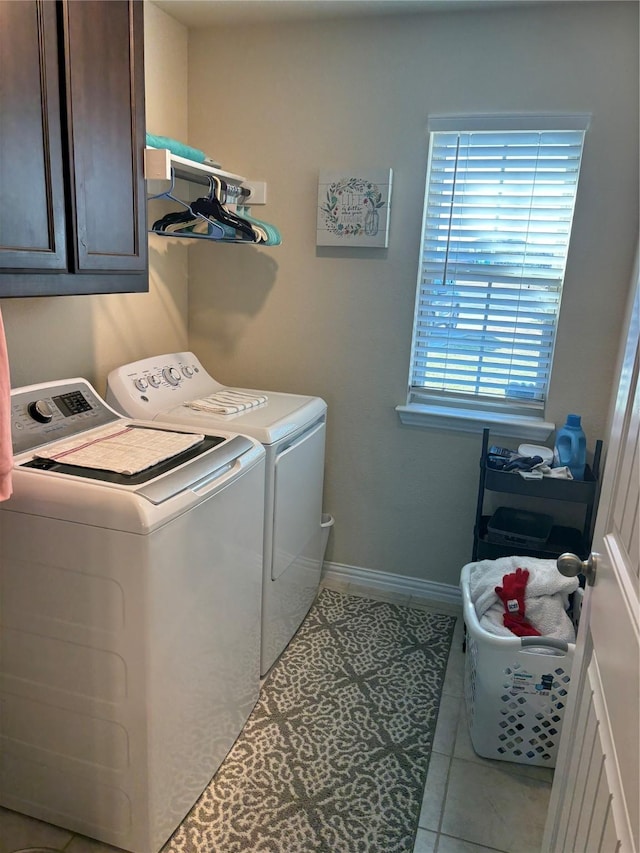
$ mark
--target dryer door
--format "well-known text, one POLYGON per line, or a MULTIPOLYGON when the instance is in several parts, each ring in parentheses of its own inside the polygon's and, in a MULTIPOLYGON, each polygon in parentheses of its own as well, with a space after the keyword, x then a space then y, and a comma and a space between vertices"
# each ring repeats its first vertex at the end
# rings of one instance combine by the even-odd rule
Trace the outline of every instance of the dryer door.
POLYGON ((276 457, 275 468, 273 545, 272 556, 272 580, 276 580, 291 566, 303 573, 320 572, 320 532, 324 468, 325 426, 324 420, 299 437, 276 457))

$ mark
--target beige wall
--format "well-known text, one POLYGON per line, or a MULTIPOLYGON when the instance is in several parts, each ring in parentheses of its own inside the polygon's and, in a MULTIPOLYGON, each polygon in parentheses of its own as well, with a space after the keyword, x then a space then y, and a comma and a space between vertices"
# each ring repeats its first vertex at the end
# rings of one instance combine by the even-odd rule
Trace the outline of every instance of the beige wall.
POLYGON ((591 112, 593 118, 586 145, 547 416, 559 423, 570 410, 582 413, 590 446, 604 431, 624 306, 638 231, 638 9, 635 3, 591 2, 533 8, 231 28, 189 32, 189 142, 221 160, 225 169, 268 182, 269 204, 254 211, 280 227, 284 245, 272 249, 199 243, 190 249, 189 344, 218 379, 228 383, 322 395, 330 405, 325 508, 337 518, 327 557, 337 562, 456 584, 462 564, 470 559, 480 436, 401 427, 393 406, 405 401, 427 151, 426 120, 430 113, 525 111, 591 112), (318 170, 394 168, 390 245, 387 251, 315 248, 318 170))
MULTIPOLYGON (((187 252, 183 247, 163 245, 160 238, 152 238, 150 248, 150 291, 144 294, 81 296, 0 300, 8 346, 12 383, 14 387, 37 382, 81 375, 92 381, 100 392, 104 392, 106 376, 113 367, 128 361, 161 352, 185 348, 187 340, 187 252)), ((145 4, 146 99, 148 128, 183 139, 187 132, 187 30, 153 5, 145 4)))
POLYGON ((456 584, 460 566, 470 558, 479 437, 401 427, 393 407, 405 400, 427 147, 426 118, 431 112, 521 111, 592 111, 594 120, 588 133, 548 416, 559 422, 568 411, 581 411, 591 445, 604 429, 620 326, 638 229, 638 17, 635 3, 590 2, 529 9, 235 28, 189 33, 151 3, 145 3, 148 130, 181 138, 221 159, 226 169, 268 182, 269 204, 254 211, 277 224, 285 238, 282 247, 262 250, 253 247, 151 240, 149 294, 1 300, 14 386, 81 374, 103 391, 107 372, 121 362, 190 346, 221 381, 322 395, 330 405, 325 508, 337 518, 327 557, 338 562, 456 584), (318 170, 393 167, 395 173, 389 250, 319 249, 314 245, 318 170))

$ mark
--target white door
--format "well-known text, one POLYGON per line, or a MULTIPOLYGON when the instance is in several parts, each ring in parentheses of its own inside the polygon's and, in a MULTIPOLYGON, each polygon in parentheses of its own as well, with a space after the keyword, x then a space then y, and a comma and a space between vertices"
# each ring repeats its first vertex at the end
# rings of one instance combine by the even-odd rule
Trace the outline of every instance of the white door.
POLYGON ((637 853, 640 849, 639 733, 640 729, 639 580, 640 550, 639 511, 640 468, 639 430, 640 426, 639 347, 640 321, 640 284, 637 264, 630 306, 628 334, 622 359, 619 386, 613 414, 593 546, 596 570, 595 583, 586 590, 577 642, 571 695, 563 730, 542 849, 544 853, 637 853))

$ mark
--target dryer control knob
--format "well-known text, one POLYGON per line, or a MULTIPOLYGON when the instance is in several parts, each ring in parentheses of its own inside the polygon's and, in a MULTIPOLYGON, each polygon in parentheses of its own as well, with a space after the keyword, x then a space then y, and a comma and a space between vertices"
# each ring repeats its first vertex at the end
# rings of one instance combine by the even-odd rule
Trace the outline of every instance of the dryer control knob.
POLYGON ((188 366, 186 366, 182 368, 182 370, 183 375, 187 378, 191 378, 193 376, 194 372, 192 368, 188 366))
POLYGON ((45 424, 51 422, 54 413, 46 400, 38 400, 28 404, 27 410, 33 419, 40 423, 45 424))
POLYGON ((178 385, 180 381, 181 377, 179 371, 174 367, 163 369, 163 376, 166 381, 170 384, 174 386, 178 385))
POLYGON ((154 388, 158 388, 161 383, 161 378, 159 374, 151 374, 148 378, 149 385, 154 388))
POLYGON ((143 378, 139 378, 135 380, 134 384, 137 389, 141 392, 143 392, 147 390, 148 384, 147 386, 147 381, 143 378))

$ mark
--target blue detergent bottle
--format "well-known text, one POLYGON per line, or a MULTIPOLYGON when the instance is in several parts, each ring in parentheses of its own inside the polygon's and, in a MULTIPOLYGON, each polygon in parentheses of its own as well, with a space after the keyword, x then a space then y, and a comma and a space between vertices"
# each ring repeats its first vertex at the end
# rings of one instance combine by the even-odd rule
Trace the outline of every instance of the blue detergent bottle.
POLYGON ((567 466, 570 470, 575 480, 584 480, 586 457, 586 438, 581 426, 581 416, 576 414, 568 414, 565 425, 557 431, 554 452, 554 467, 567 466))

